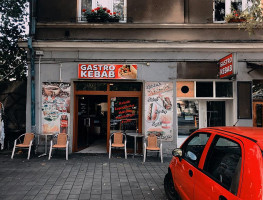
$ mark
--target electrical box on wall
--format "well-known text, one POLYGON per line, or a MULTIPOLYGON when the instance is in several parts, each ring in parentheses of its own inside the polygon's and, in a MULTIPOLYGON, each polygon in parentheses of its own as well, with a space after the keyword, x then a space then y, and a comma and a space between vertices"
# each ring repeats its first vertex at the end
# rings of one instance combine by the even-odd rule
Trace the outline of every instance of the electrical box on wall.
POLYGON ((35 55, 42 56, 44 55, 44 52, 39 50, 38 49, 35 53, 37 54, 35 55))

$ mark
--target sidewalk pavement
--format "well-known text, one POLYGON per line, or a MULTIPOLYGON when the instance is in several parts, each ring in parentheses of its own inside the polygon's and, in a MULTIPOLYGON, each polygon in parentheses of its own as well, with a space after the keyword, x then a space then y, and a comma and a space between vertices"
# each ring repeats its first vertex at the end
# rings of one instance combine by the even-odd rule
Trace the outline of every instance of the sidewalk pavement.
POLYGON ((109 159, 107 154, 90 155, 88 154, 70 154, 67 162, 63 154, 54 154, 50 161, 47 156, 38 158, 37 156, 32 157, 29 161, 26 158, 26 154, 15 155, 13 160, 10 159, 12 153, 0 153, 0 200, 27 200, 32 199, 36 200, 75 199, 80 199, 103 200, 114 199, 119 200, 123 199, 128 200, 166 200, 163 184, 164 177, 167 172, 170 158, 164 158, 164 163, 160 163, 160 159, 155 156, 147 158, 144 164, 141 156, 133 158, 129 155, 127 160, 124 159, 124 155, 113 155, 113 158, 109 159))

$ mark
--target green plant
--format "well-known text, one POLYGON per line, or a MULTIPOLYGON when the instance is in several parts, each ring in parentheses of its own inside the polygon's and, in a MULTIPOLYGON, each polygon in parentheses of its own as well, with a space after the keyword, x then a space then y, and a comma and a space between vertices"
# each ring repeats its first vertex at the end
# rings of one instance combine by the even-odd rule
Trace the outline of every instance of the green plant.
POLYGON ((246 19, 247 19, 246 21, 242 23, 240 27, 245 29, 249 34, 253 34, 256 29, 261 29, 263 26, 263 0, 255 0, 251 3, 253 4, 244 11, 246 14, 247 15, 246 19))
POLYGON ((97 8, 90 10, 83 9, 84 15, 86 18, 88 22, 119 22, 120 18, 120 16, 116 13, 115 12, 111 13, 111 11, 105 7, 97 7, 97 8))
POLYGON ((245 12, 241 12, 238 10, 236 10, 232 9, 231 13, 225 16, 225 21, 229 23, 238 23, 243 22, 247 20, 247 14, 245 12))

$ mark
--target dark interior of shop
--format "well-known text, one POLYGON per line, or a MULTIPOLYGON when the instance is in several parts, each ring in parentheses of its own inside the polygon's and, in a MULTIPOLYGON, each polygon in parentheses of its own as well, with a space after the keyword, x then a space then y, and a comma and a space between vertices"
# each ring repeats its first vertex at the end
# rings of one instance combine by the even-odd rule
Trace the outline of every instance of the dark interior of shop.
POLYGON ((107 137, 107 95, 83 95, 78 97, 78 149, 83 151, 84 148, 86 153, 99 153, 98 151, 106 151, 107 137))

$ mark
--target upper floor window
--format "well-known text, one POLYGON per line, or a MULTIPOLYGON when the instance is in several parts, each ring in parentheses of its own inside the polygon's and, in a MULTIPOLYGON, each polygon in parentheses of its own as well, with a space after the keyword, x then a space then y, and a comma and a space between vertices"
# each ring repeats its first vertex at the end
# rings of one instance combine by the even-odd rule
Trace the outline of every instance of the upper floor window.
POLYGON ((239 13, 243 11, 248 7, 251 2, 251 0, 214 0, 214 22, 224 22, 225 20, 225 16, 229 14, 234 11, 239 13))
POLYGON ((83 9, 92 11, 91 10, 96 8, 99 7, 105 8, 106 7, 109 11, 110 9, 110 13, 117 13, 120 17, 120 22, 126 22, 127 18, 127 0, 79 0, 78 7, 78 12, 79 20, 82 21, 86 21, 86 20, 83 14, 83 9))

